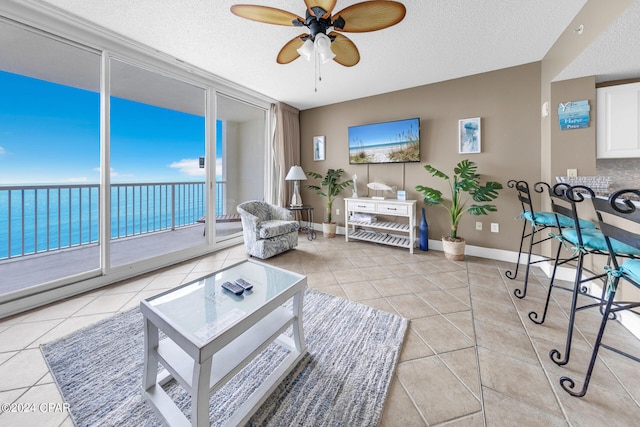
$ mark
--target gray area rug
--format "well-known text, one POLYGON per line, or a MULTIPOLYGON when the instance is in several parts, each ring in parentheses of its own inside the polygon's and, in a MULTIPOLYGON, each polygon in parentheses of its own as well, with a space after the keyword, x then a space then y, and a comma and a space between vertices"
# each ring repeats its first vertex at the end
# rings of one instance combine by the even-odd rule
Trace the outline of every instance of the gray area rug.
MULTIPOLYGON (((407 319, 313 290, 306 290, 304 301, 304 327, 309 353, 290 373, 250 420, 248 425, 271 426, 375 426, 379 424, 390 383, 396 366, 408 324, 407 319)), ((77 426, 157 426, 162 424, 142 396, 141 387, 143 364, 143 318, 137 308, 118 315, 41 347, 42 351, 65 402, 69 403, 72 418, 77 426)), ((215 425, 221 425, 287 354, 278 345, 271 345, 210 399, 210 417, 215 425)), ((173 380, 165 388, 185 414, 190 415, 190 396, 173 380)))

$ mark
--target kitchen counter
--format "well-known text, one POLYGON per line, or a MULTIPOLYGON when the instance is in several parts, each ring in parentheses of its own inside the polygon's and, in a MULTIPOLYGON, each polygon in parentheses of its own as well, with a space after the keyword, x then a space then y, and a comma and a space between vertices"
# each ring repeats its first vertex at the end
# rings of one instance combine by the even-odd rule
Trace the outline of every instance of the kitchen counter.
MULTIPOLYGON (((640 185, 633 186, 629 186, 625 183, 615 183, 610 176, 584 176, 570 177, 563 176, 555 178, 558 183, 563 182, 571 186, 578 185, 583 185, 592 189, 597 196, 607 198, 618 191, 626 189, 640 189, 640 185)), ((632 193, 623 194, 622 199, 640 201, 640 197, 632 193)))

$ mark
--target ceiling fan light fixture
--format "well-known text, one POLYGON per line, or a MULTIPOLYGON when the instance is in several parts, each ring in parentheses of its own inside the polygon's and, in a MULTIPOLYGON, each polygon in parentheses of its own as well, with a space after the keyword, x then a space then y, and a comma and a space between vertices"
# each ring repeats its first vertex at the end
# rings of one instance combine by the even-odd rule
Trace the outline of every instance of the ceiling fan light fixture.
POLYGON ((319 52, 319 55, 322 62, 324 64, 332 60, 336 56, 329 48, 328 51, 325 51, 319 52))
POLYGON ((287 64, 302 56, 311 62, 312 56, 316 65, 316 72, 319 81, 319 64, 332 60, 346 67, 352 67, 359 62, 360 56, 357 48, 353 42, 342 33, 358 33, 376 31, 396 25, 404 19, 407 9, 400 1, 384 0, 360 1, 334 13, 337 0, 304 0, 305 10, 304 18, 294 13, 268 6, 238 4, 231 6, 231 11, 234 15, 250 20, 270 24, 295 27, 307 27, 308 33, 296 36, 281 48, 276 59, 277 64, 287 64))
POLYGON ((297 49, 297 52, 304 58, 308 61, 310 61, 312 56, 314 52, 314 43, 310 40, 312 39, 307 39, 300 48, 297 49))
POLYGON ((315 43, 316 51, 320 57, 323 64, 331 60, 336 56, 331 49, 331 39, 324 34, 320 33, 315 36, 315 43))

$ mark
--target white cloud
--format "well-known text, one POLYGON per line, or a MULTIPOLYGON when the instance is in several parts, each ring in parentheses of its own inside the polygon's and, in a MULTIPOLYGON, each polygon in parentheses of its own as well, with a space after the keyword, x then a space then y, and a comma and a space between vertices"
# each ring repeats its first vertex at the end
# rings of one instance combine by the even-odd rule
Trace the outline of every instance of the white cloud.
POLYGON ((89 180, 85 177, 77 177, 75 178, 70 178, 69 177, 68 182, 78 183, 82 182, 86 182, 89 180))
POLYGON ((223 176, 222 161, 222 159, 221 158, 217 158, 216 161, 216 176, 223 176))
POLYGON ((6 154, 6 150, 1 146, 0 147, 0 155, 2 155, 6 154))
POLYGON ((197 176, 205 176, 205 169, 199 167, 199 159, 198 158, 194 159, 183 159, 179 161, 171 163, 169 166, 171 168, 178 169, 181 174, 192 177, 197 176))

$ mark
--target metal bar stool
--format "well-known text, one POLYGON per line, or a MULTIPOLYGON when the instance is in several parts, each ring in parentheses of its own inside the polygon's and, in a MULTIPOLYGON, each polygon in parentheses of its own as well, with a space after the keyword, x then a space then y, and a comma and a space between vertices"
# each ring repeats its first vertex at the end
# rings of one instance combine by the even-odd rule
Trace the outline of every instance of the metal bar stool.
MULTIPOLYGON (((580 251, 574 250, 572 254, 565 258, 560 258, 561 249, 566 246, 567 242, 573 245, 573 247, 583 247, 581 230, 595 230, 596 226, 594 222, 581 219, 578 217, 576 202, 567 198, 564 191, 571 187, 564 183, 559 183, 552 188, 548 188, 552 211, 556 221, 556 230, 560 230, 558 234, 549 234, 549 238, 557 238, 561 243, 557 248, 555 257, 553 261, 553 268, 542 315, 540 316, 534 311, 527 313, 530 320, 537 324, 541 324, 545 321, 553 289, 556 288, 572 292, 576 286, 574 279, 574 284, 571 288, 555 284, 555 277, 558 267, 570 263, 575 263, 576 273, 576 278, 582 278, 582 273, 583 257, 590 250, 584 249, 580 251), (566 233, 568 241, 563 237, 566 233), (577 228, 578 232, 573 231, 577 228)), ((579 288, 586 292, 586 290, 579 286, 579 288)), ((591 276, 588 280, 594 279, 591 276)))
MULTIPOLYGON (((562 229, 559 237, 563 245, 570 246, 574 255, 563 262, 558 262, 558 265, 571 261, 575 261, 575 274, 573 286, 569 288, 551 283, 549 288, 543 316, 541 321, 535 323, 542 323, 546 314, 552 290, 554 288, 570 291, 572 295, 566 339, 565 344, 564 355, 557 349, 550 350, 549 356, 553 362, 560 366, 564 365, 569 362, 576 312, 582 309, 578 307, 578 297, 582 295, 601 300, 605 299, 604 290, 607 276, 606 272, 598 273, 590 271, 584 267, 584 260, 586 255, 600 255, 609 256, 605 238, 601 231, 596 229, 586 229, 579 227, 578 205, 589 197, 594 200, 595 194, 588 186, 572 186, 563 183, 555 185, 552 190, 555 199, 566 201, 568 207, 556 202, 553 206, 553 210, 573 218, 576 227, 562 229), (585 283, 597 279, 603 280, 603 293, 599 297, 590 293, 585 283)), ((640 250, 616 241, 614 246, 618 256, 640 256, 640 250)), ((531 320, 536 321, 537 314, 533 312, 528 314, 531 320)))
MULTIPOLYGON (((555 258, 533 253, 534 247, 555 237, 548 232, 550 228, 557 231, 562 228, 575 226, 573 219, 556 212, 535 211, 531 195, 529 184, 525 181, 510 180, 507 184, 509 188, 515 188, 522 207, 522 212, 518 217, 524 220, 515 270, 509 270, 505 272, 506 277, 513 280, 517 278, 524 245, 528 240, 527 260, 523 287, 514 289, 514 295, 521 299, 526 296, 529 278, 530 266, 541 262, 554 261, 554 267, 551 280, 553 282, 560 252, 559 246, 555 258), (539 258, 535 261, 531 261, 533 254, 539 258), (546 236, 538 234, 547 230, 546 236)), ((552 198, 553 194, 551 187, 546 182, 538 182, 533 185, 534 192, 541 194, 545 192, 552 198)), ((587 228, 595 228, 595 224, 588 221, 580 221, 581 226, 587 228)))
POLYGON ((628 259, 621 263, 620 257, 621 245, 623 250, 629 251, 623 246, 628 246, 640 251, 640 233, 631 231, 631 226, 640 224, 640 212, 633 203, 628 200, 622 202, 618 200, 623 194, 631 193, 640 197, 640 190, 621 190, 611 195, 608 200, 594 197, 591 193, 591 199, 598 218, 600 229, 610 257, 611 265, 604 266, 608 279, 605 296, 593 303, 575 309, 580 310, 596 307, 604 308, 602 312, 602 318, 582 387, 579 392, 573 391, 576 382, 571 378, 566 376, 560 377, 560 383, 564 390, 575 397, 581 397, 586 394, 600 347, 606 348, 640 363, 640 358, 606 344, 602 342, 607 322, 615 317, 615 313, 624 310, 630 310, 639 315, 634 309, 640 306, 640 301, 616 301, 615 298, 621 279, 640 289, 640 259, 634 258, 628 259), (609 223, 609 218, 616 218, 616 224, 609 223))

